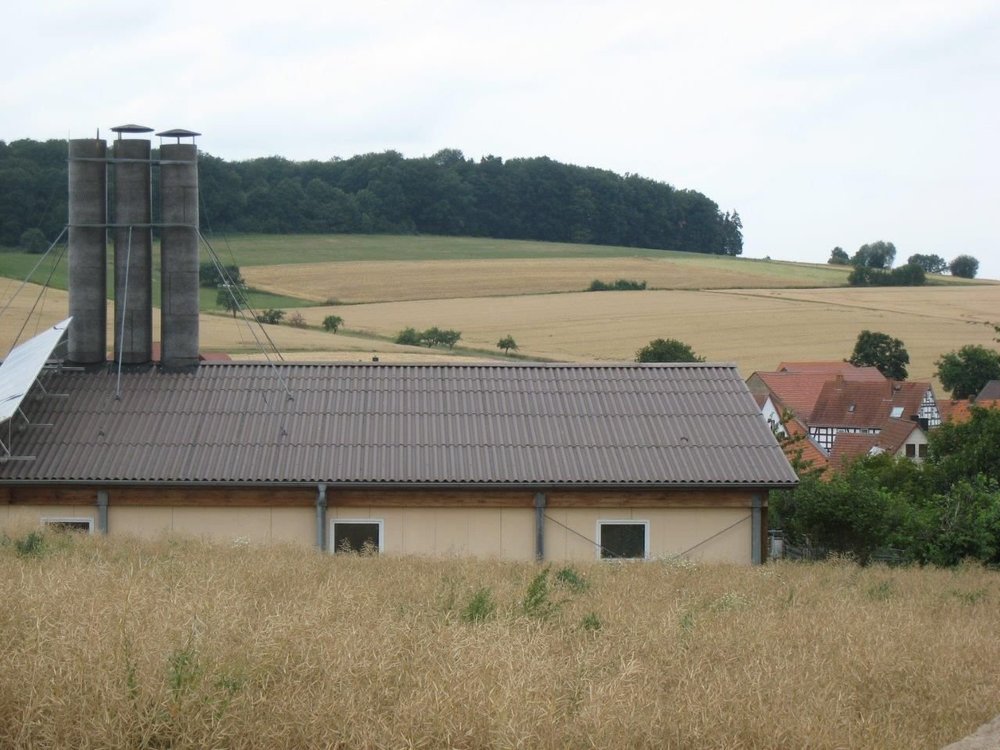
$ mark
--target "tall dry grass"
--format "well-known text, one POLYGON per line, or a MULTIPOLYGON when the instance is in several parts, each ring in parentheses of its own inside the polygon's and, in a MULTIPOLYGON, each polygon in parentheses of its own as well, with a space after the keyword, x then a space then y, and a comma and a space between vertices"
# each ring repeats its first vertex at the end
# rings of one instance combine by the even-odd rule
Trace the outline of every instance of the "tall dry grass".
POLYGON ((311 747, 610 748, 696 747, 935 748, 962 736, 1000 710, 1000 575, 975 567, 955 570, 860 568, 852 564, 774 564, 759 568, 634 564, 577 567, 584 586, 554 567, 539 585, 540 566, 494 562, 331 556, 290 548, 224 547, 177 540, 143 543, 121 539, 47 537, 42 547, 0 545, 0 747, 261 748, 311 747))

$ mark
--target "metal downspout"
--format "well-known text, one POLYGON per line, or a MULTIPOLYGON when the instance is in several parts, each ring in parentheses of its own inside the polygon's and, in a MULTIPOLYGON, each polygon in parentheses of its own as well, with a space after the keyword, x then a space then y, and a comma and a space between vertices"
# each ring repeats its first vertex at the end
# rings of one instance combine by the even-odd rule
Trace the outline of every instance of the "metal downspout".
POLYGON ((534 500, 535 512, 535 557, 536 561, 543 561, 545 558, 544 541, 544 526, 546 503, 546 495, 540 492, 535 494, 534 500))
POLYGON ((326 528, 327 506, 327 486, 324 482, 317 485, 316 512, 316 546, 321 551, 326 551, 326 528))
POLYGON ((752 495, 751 528, 751 562, 755 565, 763 564, 762 535, 762 500, 759 494, 752 495))
POLYGON ((107 535, 109 531, 108 514, 108 492, 100 489, 97 493, 97 524, 98 530, 102 535, 107 535))

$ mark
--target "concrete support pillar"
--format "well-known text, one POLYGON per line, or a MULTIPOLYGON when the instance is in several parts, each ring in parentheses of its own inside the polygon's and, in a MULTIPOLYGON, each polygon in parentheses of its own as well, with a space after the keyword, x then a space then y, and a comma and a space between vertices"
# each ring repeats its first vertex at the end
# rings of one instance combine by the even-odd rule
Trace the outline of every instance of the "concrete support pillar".
POLYGON ((541 561, 545 559, 544 536, 544 531, 545 511, 547 503, 547 499, 544 493, 539 492, 535 494, 534 500, 535 514, 535 557, 536 561, 541 561))
POLYGON ((115 296, 115 360, 124 364, 143 364, 152 360, 152 258, 150 141, 142 139, 120 139, 114 142, 114 200, 115 296))
POLYGON ((763 563, 765 557, 763 539, 766 529, 763 524, 764 513, 762 500, 759 494, 752 495, 751 516, 751 560, 752 564, 758 565, 763 563))
POLYGON ((68 338, 68 359, 71 363, 88 365, 103 363, 107 357, 106 314, 107 184, 107 143, 99 139, 74 139, 69 141, 68 184, 68 230, 69 314, 73 317, 68 338))
POLYGON ((97 522, 98 532, 106 536, 109 532, 108 511, 108 492, 103 490, 97 492, 97 522))
POLYGON ((321 551, 326 551, 327 545, 326 537, 327 517, 327 485, 322 483, 318 485, 316 503, 316 546, 321 551))
POLYGON ((198 362, 199 340, 199 233, 199 209, 197 147, 193 144, 162 144, 160 148, 161 252, 161 361, 164 368, 175 369, 197 366, 198 362))

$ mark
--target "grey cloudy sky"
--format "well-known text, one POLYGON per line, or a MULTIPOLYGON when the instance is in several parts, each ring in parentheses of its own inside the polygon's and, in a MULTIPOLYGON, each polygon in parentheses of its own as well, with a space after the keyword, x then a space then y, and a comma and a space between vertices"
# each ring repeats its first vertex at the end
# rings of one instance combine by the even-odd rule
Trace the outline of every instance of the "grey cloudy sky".
POLYGON ((200 130, 203 150, 230 160, 275 154, 302 161, 394 149, 408 156, 428 155, 448 146, 471 156, 548 156, 561 161, 639 174, 702 192, 744 218, 745 256, 824 262, 836 244, 852 252, 865 241, 893 240, 901 262, 912 253, 972 254, 981 260, 981 275, 1000 279, 1000 157, 1000 4, 993 0, 841 0, 831 3, 778 0, 563 2, 410 2, 406 0, 245 2, 169 1, 156 4, 43 0, 7 7, 0 87, 0 139, 85 137, 125 122, 200 130))

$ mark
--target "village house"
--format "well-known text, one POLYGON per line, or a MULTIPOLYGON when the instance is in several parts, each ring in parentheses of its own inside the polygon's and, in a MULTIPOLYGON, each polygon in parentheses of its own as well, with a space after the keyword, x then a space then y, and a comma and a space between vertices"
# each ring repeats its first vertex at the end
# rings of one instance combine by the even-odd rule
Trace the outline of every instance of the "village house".
POLYGON ((873 367, 859 368, 844 362, 787 362, 780 365, 776 372, 754 372, 747 382, 765 417, 774 427, 776 434, 796 439, 788 441, 786 452, 802 455, 804 447, 816 468, 842 468, 849 461, 860 456, 887 453, 919 461, 927 456, 927 432, 941 423, 941 418, 931 384, 888 380, 873 367))

